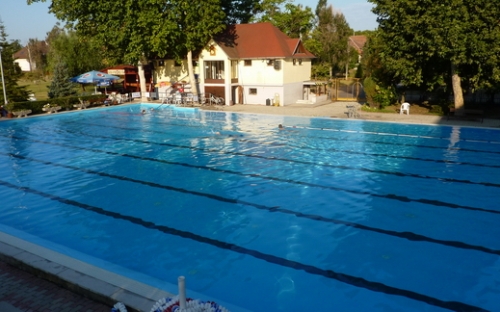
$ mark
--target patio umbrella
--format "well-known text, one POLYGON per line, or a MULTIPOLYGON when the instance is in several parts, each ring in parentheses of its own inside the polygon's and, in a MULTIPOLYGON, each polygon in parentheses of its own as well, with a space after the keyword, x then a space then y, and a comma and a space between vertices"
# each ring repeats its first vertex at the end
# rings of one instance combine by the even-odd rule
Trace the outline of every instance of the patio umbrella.
POLYGON ((75 77, 71 78, 70 81, 82 84, 86 84, 103 85, 105 86, 110 84, 112 81, 121 79, 120 78, 120 77, 101 72, 93 70, 75 77))

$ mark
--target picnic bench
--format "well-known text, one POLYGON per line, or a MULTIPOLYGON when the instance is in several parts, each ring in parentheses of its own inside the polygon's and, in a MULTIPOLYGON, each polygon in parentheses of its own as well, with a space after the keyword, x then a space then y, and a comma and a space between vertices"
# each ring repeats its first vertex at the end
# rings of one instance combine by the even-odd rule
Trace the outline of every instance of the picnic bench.
POLYGON ((463 109, 461 116, 456 114, 456 109, 451 107, 448 113, 447 120, 451 118, 469 121, 480 121, 482 124, 484 120, 484 110, 482 109, 463 109))

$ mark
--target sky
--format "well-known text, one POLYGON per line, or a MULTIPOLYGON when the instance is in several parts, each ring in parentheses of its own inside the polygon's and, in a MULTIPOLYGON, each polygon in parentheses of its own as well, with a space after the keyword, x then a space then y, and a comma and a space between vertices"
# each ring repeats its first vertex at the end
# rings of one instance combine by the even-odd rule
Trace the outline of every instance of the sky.
MULTIPOLYGON (((46 34, 51 30, 58 21, 52 14, 48 13, 48 9, 50 0, 45 3, 35 3, 31 5, 27 5, 25 0, 0 0, 0 18, 5 26, 7 35, 9 40, 19 40, 22 45, 26 45, 30 38, 42 40, 46 39, 46 34)), ((334 9, 340 11, 345 17, 350 27, 356 31, 363 30, 375 30, 377 27, 376 17, 371 11, 373 5, 366 0, 329 0, 328 3, 332 5, 334 9)), ((301 4, 304 6, 308 6, 315 10, 318 0, 294 0, 294 4, 301 4)))

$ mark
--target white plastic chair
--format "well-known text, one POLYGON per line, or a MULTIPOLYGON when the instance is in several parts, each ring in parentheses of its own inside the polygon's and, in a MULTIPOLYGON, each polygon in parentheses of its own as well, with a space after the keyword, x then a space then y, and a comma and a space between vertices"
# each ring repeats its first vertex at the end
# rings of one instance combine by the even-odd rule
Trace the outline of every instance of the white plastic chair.
POLYGON ((182 95, 180 93, 176 93, 174 96, 173 101, 173 103, 177 105, 182 106, 183 102, 182 95))
POLYGON ((403 114, 405 111, 408 116, 409 114, 410 108, 410 104, 406 102, 402 103, 400 110, 400 114, 403 114))

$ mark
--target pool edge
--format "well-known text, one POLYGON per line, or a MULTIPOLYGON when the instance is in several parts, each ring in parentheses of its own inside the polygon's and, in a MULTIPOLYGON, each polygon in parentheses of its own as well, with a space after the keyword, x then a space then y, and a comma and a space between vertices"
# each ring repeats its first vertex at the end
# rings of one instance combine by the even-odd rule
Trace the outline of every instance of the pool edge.
POLYGON ((0 232, 0 260, 20 268, 26 271, 93 300, 107 305, 111 308, 117 301, 125 304, 129 311, 149 311, 156 301, 165 297, 172 297, 172 294, 86 263, 2 232, 0 232))

